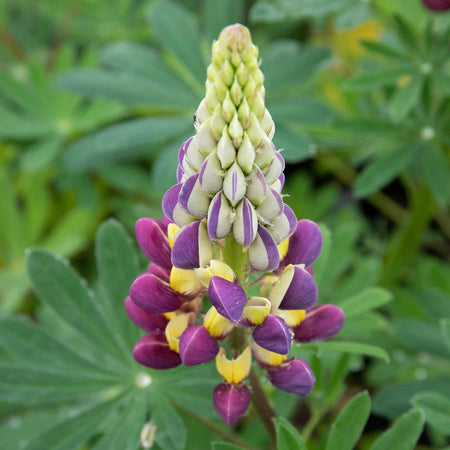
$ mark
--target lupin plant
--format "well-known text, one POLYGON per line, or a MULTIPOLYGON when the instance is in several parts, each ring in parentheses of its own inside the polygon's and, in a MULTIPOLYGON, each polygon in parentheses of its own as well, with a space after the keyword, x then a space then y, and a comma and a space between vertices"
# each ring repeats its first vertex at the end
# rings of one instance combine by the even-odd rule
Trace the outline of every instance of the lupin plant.
POLYGON ((136 235, 139 246, 151 262, 147 270, 132 283, 125 307, 130 320, 149 333, 136 343, 133 353, 136 362, 154 369, 169 369, 179 365, 191 366, 215 360, 217 371, 225 380, 214 389, 213 405, 225 424, 233 425, 247 412, 252 393, 245 382, 252 370, 252 357, 263 368, 272 384, 283 391, 306 396, 313 389, 315 377, 306 360, 287 358, 293 338, 300 342, 320 341, 339 332, 344 320, 342 309, 330 304, 315 306, 319 295, 311 267, 321 251, 322 237, 319 227, 310 220, 297 220, 294 213, 283 201, 284 159, 272 142, 276 127, 265 105, 264 77, 259 67, 258 49, 252 42, 249 30, 239 23, 224 29, 212 47, 212 59, 207 71, 206 94, 195 115, 196 134, 180 146, 177 175, 178 183, 168 190, 162 201, 163 220, 144 218, 136 222, 136 235), (259 284, 257 296, 248 294, 249 288, 259 284))

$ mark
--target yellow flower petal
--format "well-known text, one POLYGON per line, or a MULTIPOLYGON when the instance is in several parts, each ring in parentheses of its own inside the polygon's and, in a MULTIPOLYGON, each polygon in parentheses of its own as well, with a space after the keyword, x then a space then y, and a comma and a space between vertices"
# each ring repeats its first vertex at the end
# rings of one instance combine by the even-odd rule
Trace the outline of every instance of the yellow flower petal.
POLYGON ((172 267, 170 275, 170 284, 171 288, 175 291, 183 294, 188 295, 196 294, 201 289, 201 285, 195 275, 194 270, 186 270, 172 267))
POLYGON ((252 345, 252 350, 255 357, 260 363, 270 366, 275 367, 279 365, 287 359, 287 355, 282 355, 265 349, 261 347, 258 344, 254 343, 252 345))
POLYGON ((174 243, 176 234, 177 234, 180 229, 176 224, 172 223, 171 222, 168 226, 167 232, 170 248, 172 248, 174 243))
POLYGON ((266 317, 270 312, 271 308, 271 304, 269 300, 263 297, 250 297, 248 300, 243 312, 242 319, 243 323, 250 326, 255 326, 263 323, 266 317))
POLYGON ((251 362, 252 360, 250 347, 248 347, 236 358, 231 360, 227 359, 225 350, 221 347, 216 357, 216 367, 219 374, 229 383, 234 383, 236 384, 241 382, 248 377, 251 367, 251 362))
POLYGON ((288 238, 284 240, 277 246, 278 248, 279 253, 280 257, 280 262, 285 257, 288 251, 289 245, 289 238, 288 238))
POLYGON ((305 310, 283 310, 279 309, 276 313, 276 315, 282 318, 290 328, 293 328, 297 326, 304 320, 305 316, 305 310))
POLYGON ((232 269, 225 263, 221 261, 212 259, 210 262, 209 266, 205 268, 198 268, 194 270, 198 280, 202 284, 206 287, 210 286, 209 285, 210 279, 214 276, 218 276, 228 281, 233 282, 234 278, 234 273, 232 269))
POLYGON ((221 339, 227 336, 231 332, 234 327, 234 323, 229 320, 220 314, 213 305, 208 311, 203 320, 203 324, 208 331, 211 336, 217 339, 221 339))
POLYGON ((284 270, 277 282, 275 283, 268 296, 269 299, 272 304, 272 312, 277 310, 287 291, 291 283, 294 276, 294 268, 290 263, 284 270))
POLYGON ((174 351, 179 352, 179 339, 185 330, 189 325, 190 321, 192 321, 192 314, 179 314, 170 320, 166 327, 165 332, 166 338, 169 344, 170 349, 174 351))

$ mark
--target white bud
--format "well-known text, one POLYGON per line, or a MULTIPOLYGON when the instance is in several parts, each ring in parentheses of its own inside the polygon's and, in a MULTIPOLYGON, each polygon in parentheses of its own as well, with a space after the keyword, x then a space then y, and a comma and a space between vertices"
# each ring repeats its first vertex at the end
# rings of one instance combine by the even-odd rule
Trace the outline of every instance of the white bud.
POLYGON ((232 139, 235 148, 239 147, 241 143, 243 134, 243 128, 238 118, 238 116, 236 112, 235 114, 229 125, 228 130, 228 132, 232 139))
POLYGON ((246 186, 245 177, 240 167, 235 162, 227 172, 225 176, 223 186, 223 190, 225 195, 233 206, 235 206, 241 201, 245 194, 246 190, 246 186))
POLYGON ((211 129, 211 117, 201 124, 197 131, 196 139, 199 151, 203 154, 207 155, 212 152, 215 148, 217 144, 211 129))
POLYGON ((222 109, 220 104, 217 104, 215 109, 214 110, 211 120, 211 125, 212 131, 216 140, 219 140, 222 134, 223 129, 225 125, 225 121, 222 114, 222 109))
POLYGON ((227 92, 225 98, 222 104, 222 110, 223 116, 228 123, 231 122, 231 121, 234 116, 236 112, 236 109, 230 97, 230 95, 228 91, 227 92))
POLYGON ((236 106, 236 107, 240 105, 243 95, 242 89, 241 88, 237 80, 237 77, 234 77, 234 80, 232 85, 230 89, 230 95, 233 102, 236 106))
POLYGON ((186 153, 185 158, 191 167, 197 171, 199 171, 202 165, 205 158, 204 155, 201 154, 198 149, 197 140, 195 137, 194 139, 192 139, 187 149, 186 153))
POLYGON ((249 174, 252 169, 255 158, 255 152, 253 147, 248 136, 244 131, 243 139, 237 153, 237 162, 245 174, 249 174))
POLYGON ((223 129, 222 134, 217 146, 217 155, 220 161, 222 169, 226 169, 231 166, 234 162, 236 158, 236 151, 232 141, 228 133, 226 125, 223 129))

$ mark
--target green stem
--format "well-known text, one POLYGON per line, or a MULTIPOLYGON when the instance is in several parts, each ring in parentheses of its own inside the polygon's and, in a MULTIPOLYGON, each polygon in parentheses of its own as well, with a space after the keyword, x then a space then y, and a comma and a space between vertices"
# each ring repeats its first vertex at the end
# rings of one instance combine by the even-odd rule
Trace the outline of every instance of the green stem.
POLYGON ((411 207, 410 210, 410 216, 406 223, 401 227, 393 237, 386 252, 384 265, 380 277, 380 285, 388 286, 395 282, 397 278, 401 275, 407 264, 413 260, 419 250, 422 243, 422 239, 427 227, 433 216, 435 206, 431 195, 427 185, 422 184, 418 186, 410 185, 409 194, 411 207))
POLYGON ((275 444, 276 440, 276 431, 275 426, 273 420, 276 416, 276 414, 272 407, 269 403, 259 381, 258 377, 252 368, 249 375, 249 381, 253 391, 252 396, 252 401, 258 414, 260 417, 266 429, 273 444, 275 444))
POLYGON ((320 421, 322 417, 323 413, 321 410, 317 409, 315 410, 314 410, 309 420, 305 426, 302 432, 302 435, 305 441, 309 440, 312 434, 312 433, 320 421))
POLYGON ((223 248, 223 254, 224 262, 230 266, 233 270, 239 282, 242 284, 244 283, 245 279, 247 263, 247 256, 242 247, 239 243, 238 244, 232 235, 226 238, 224 247, 223 248))
POLYGON ((252 448, 243 441, 242 441, 238 435, 229 429, 223 427, 208 419, 203 417, 184 407, 175 402, 172 402, 172 405, 181 412, 189 416, 222 437, 229 442, 243 448, 243 449, 252 450, 252 448))

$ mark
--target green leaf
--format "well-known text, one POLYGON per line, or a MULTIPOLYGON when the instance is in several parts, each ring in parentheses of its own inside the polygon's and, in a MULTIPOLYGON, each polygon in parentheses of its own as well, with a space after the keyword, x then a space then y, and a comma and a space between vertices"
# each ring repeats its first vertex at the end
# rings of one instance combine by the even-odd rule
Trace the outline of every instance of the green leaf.
POLYGON ((445 434, 450 435, 450 400, 442 395, 437 393, 422 393, 413 397, 412 402, 414 406, 423 410, 427 421, 429 423, 445 434))
POLYGON ((329 433, 325 450, 352 450, 358 441, 362 433, 370 414, 371 402, 368 393, 365 391, 352 398, 352 399, 339 414, 332 425, 329 433))
POLYGON ((425 419, 424 414, 421 410, 413 409, 402 416, 384 433, 378 438, 372 446, 370 450, 384 450, 388 449, 403 450, 413 450, 423 430, 425 419))
POLYGON ((104 318, 101 314, 92 293, 88 290, 85 283, 63 259, 43 250, 35 249, 28 254, 27 261, 27 271, 35 289, 42 303, 47 306, 53 311, 86 342, 86 350, 104 350, 100 359, 104 364, 109 363, 116 367, 117 361, 110 355, 116 355, 120 361, 122 357, 115 342, 115 337, 106 324, 104 318))
POLYGON ((109 426, 106 430, 104 435, 96 444, 92 450, 110 450, 116 448, 122 450, 136 450, 139 444, 140 439, 140 435, 146 419, 146 397, 139 392, 135 392, 128 401, 123 403, 123 409, 109 422, 109 426))
POLYGON ((52 367, 35 368, 21 363, 17 364, 2 364, 0 366, 0 400, 20 405, 47 404, 62 401, 75 401, 82 400, 86 401, 98 398, 104 399, 110 398, 111 394, 116 395, 128 387, 124 382, 124 378, 113 374, 99 375, 72 372, 72 373, 52 371, 52 367))
POLYGON ((222 29, 231 24, 238 23, 243 23, 243 2, 240 0, 206 0, 204 4, 203 17, 202 23, 203 23, 206 29, 206 38, 210 43, 217 38, 222 29))
POLYGON ((425 146, 423 156, 424 172, 434 197, 443 206, 447 205, 450 195, 450 173, 447 161, 441 148, 436 145, 425 146))
POLYGON ((30 367, 34 367, 38 370, 44 368, 49 371, 71 374, 74 370, 85 375, 90 375, 94 376, 99 375, 103 376, 108 374, 101 367, 92 363, 83 357, 83 352, 77 353, 67 347, 52 336, 41 327, 34 325, 26 320, 15 317, 7 317, 0 320, 0 326, 2 331, 0 335, 0 343, 11 356, 16 360, 30 367))
POLYGON ((296 163, 310 158, 316 154, 317 150, 317 146, 307 134, 292 128, 286 128, 281 126, 277 128, 276 136, 274 138, 277 148, 284 149, 283 156, 288 163, 296 163))
POLYGON ((446 320, 441 320, 440 324, 441 326, 441 332, 445 343, 450 350, 450 319, 444 319, 446 320))
POLYGON ((286 90, 289 86, 296 85, 303 82, 319 69, 320 65, 328 58, 330 54, 328 49, 317 47, 306 47, 301 50, 299 45, 294 41, 281 41, 273 44, 264 51, 262 55, 262 68, 265 78, 265 86, 267 93, 268 102, 281 91, 286 90))
POLYGON ((172 143, 163 149, 155 160, 151 170, 151 180, 155 194, 162 195, 173 185, 177 184, 176 173, 178 162, 177 156, 179 148, 179 143, 172 143))
POLYGON ((450 398, 450 380, 447 378, 440 379, 428 379, 421 381, 414 381, 404 382, 388 386, 376 392, 373 397, 373 411, 377 414, 382 415, 391 419, 405 412, 410 406, 410 400, 415 395, 424 392, 435 392, 450 398))
POLYGON ((274 420, 277 436, 277 450, 308 450, 300 434, 290 422, 286 419, 282 417, 276 417, 274 420))
POLYGON ((80 411, 78 415, 74 417, 70 417, 51 428, 45 431, 28 444, 25 450, 73 450, 90 439, 97 431, 100 425, 108 421, 114 410, 119 404, 122 399, 115 399, 96 405, 87 411, 80 411))
MULTIPOLYGON (((303 350, 316 349, 319 353, 325 351, 356 354, 370 356, 382 359, 383 360, 389 363, 389 356, 385 350, 376 346, 356 342, 340 341, 331 341, 327 342, 301 344, 297 351, 301 353, 303 350)), ((294 351, 291 353, 295 353, 295 349, 294 351)))
POLYGON ((101 225, 96 236, 96 260, 101 288, 107 298, 106 310, 113 328, 120 338, 124 353, 131 358, 131 349, 140 336, 139 330, 124 312, 123 302, 128 295, 130 286, 139 273, 139 267, 137 261, 137 256, 130 238, 120 223, 111 219, 101 225))
POLYGON ((191 75, 190 79, 203 91, 203 82, 205 75, 206 67, 206 63, 199 46, 200 40, 198 29, 192 18, 190 13, 180 6, 168 0, 154 2, 150 5, 148 17, 153 31, 157 39, 162 45, 182 67, 181 72, 188 71, 191 75))
POLYGON ((397 176, 400 172, 404 170, 410 161, 416 147, 410 144, 407 146, 403 146, 379 156, 363 170, 356 180, 354 188, 355 190, 355 194, 359 197, 364 197, 382 188, 397 176))
POLYGON ((225 442, 213 442, 212 445, 212 450, 242 450, 243 448, 236 445, 225 442))
POLYGON ((346 318, 362 314, 363 313, 379 307, 391 301, 393 298, 392 294, 388 291, 382 288, 376 287, 372 287, 366 289, 360 293, 343 301, 339 305, 344 311, 346 318))
POLYGON ((395 61, 407 59, 407 55, 404 54, 392 47, 377 41, 367 41, 363 40, 358 42, 370 51, 377 54, 384 56, 387 58, 395 60, 395 61))
POLYGON ((419 76, 414 76, 408 84, 402 87, 397 88, 397 89, 391 100, 390 107, 390 113, 394 122, 399 122, 407 116, 407 115, 418 102, 422 91, 423 82, 423 78, 419 76))
MULTIPOLYGON (((92 69, 76 68, 71 70, 58 79, 58 85, 63 88, 93 98, 101 98, 112 99, 127 104, 148 105, 153 108, 159 108, 172 111, 191 111, 199 100, 190 87, 182 82, 168 70, 153 77, 153 74, 144 76, 125 71, 110 71, 102 69, 92 69)), ((163 61, 155 57, 154 65, 161 68, 163 61)))
POLYGON ((405 75, 405 69, 379 69, 358 74, 342 83, 341 87, 345 90, 363 91, 377 89, 386 86, 395 85, 399 77, 405 75))
POLYGON ((394 325, 394 335, 408 348, 417 351, 427 352, 444 358, 450 358, 450 351, 442 339, 442 335, 436 323, 430 323, 415 319, 400 319, 394 325))
POLYGON ((164 398, 157 396, 152 398, 151 411, 151 419, 157 425, 155 440, 158 445, 164 450, 181 450, 185 448, 186 436, 186 430, 183 422, 180 416, 174 408, 164 398))
POLYGON ((20 159, 20 165, 22 170, 29 172, 36 172, 50 166, 51 165, 61 149, 63 139, 59 136, 52 136, 37 143, 27 148, 20 159))
POLYGON ((79 171, 101 167, 107 164, 127 160, 136 159, 152 155, 156 152, 157 145, 177 136, 188 133, 192 128, 192 118, 156 117, 154 118, 143 118, 113 125, 82 139, 71 146, 64 156, 65 166, 71 171, 79 171))

